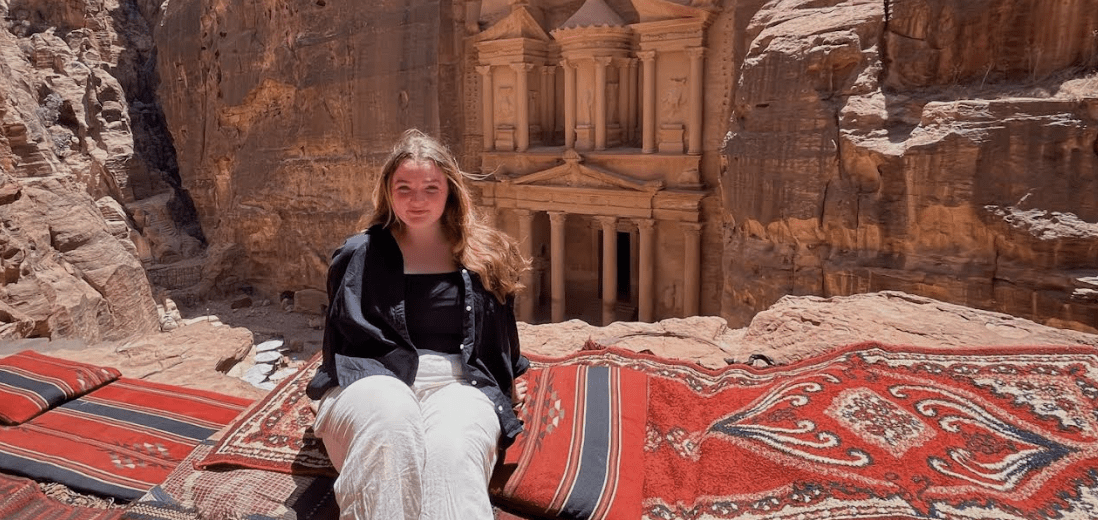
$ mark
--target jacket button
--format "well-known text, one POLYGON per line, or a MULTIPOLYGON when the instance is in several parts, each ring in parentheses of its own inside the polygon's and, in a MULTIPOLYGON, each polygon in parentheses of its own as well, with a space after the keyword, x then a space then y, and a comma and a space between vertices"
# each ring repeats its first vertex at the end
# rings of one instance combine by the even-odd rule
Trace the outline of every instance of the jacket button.
POLYGON ((501 405, 497 407, 498 411, 503 411, 503 407, 501 405))
POLYGON ((473 310, 472 309, 472 307, 470 306, 466 306, 466 310, 469 311, 473 310))
POLYGON ((470 382, 472 386, 477 386, 477 382, 478 381, 474 380, 470 382))

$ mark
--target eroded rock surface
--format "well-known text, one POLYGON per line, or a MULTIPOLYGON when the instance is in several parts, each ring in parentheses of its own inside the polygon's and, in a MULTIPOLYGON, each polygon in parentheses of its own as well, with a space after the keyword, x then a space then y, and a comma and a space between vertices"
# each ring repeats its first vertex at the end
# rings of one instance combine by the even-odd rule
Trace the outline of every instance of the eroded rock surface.
POLYGON ((768 4, 755 14, 747 30, 749 49, 741 66, 726 149, 729 166, 722 180, 726 210, 734 223, 726 228, 724 316, 741 325, 786 294, 840 295, 882 290, 898 290, 1093 332, 1098 324, 1098 302, 1093 281, 1098 260, 1098 88, 1098 11, 1083 3, 1056 4, 1005 2, 992 9, 979 2, 788 1, 768 4))
POLYGON ((85 0, 73 2, 0 1, 4 30, 0 30, 0 165, 0 262, 4 274, 0 289, 0 340, 29 337, 78 338, 92 342, 122 338, 156 330, 160 322, 145 267, 200 254, 200 231, 186 225, 186 202, 177 197, 173 154, 154 95, 155 78, 149 68, 153 54, 148 21, 134 2, 123 0, 85 0))
POLYGON ((49 355, 118 368, 123 376, 193 388, 197 388, 244 397, 257 398, 268 392, 228 374, 232 367, 247 362, 249 354, 254 358, 253 346, 254 336, 247 328, 228 326, 212 318, 207 320, 198 320, 169 332, 155 333, 137 337, 125 342, 112 342, 85 346, 81 348, 50 351, 49 355))
POLYGON ((930 298, 892 291, 839 297, 787 296, 756 316, 746 328, 733 329, 720 317, 698 317, 664 320, 655 324, 620 322, 604 327, 595 327, 577 320, 556 324, 533 325, 519 324, 523 350, 543 355, 563 356, 581 349, 589 341, 602 346, 614 345, 638 352, 644 351, 663 357, 694 362, 710 368, 718 368, 731 363, 748 363, 764 367, 765 362, 752 360, 752 355, 759 354, 778 364, 785 364, 833 351, 847 345, 869 341, 891 344, 945 349, 974 348, 1008 349, 1013 346, 1082 345, 1098 348, 1098 335, 1050 327, 1017 317, 951 304, 930 298))

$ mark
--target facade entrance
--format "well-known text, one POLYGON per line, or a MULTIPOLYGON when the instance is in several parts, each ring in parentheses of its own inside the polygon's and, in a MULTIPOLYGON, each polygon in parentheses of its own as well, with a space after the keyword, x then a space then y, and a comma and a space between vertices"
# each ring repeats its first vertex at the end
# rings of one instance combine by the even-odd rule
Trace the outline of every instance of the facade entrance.
POLYGON ((498 226, 519 239, 523 255, 533 259, 534 267, 523 282, 531 289, 517 300, 518 319, 529 322, 557 322, 574 318, 601 325, 618 320, 647 321, 698 314, 701 282, 702 199, 709 194, 702 180, 703 150, 706 31, 716 12, 709 4, 688 5, 668 0, 633 0, 630 23, 602 0, 588 0, 567 20, 546 28, 542 16, 526 2, 514 2, 508 14, 475 36, 475 73, 468 80, 469 110, 481 130, 479 165, 487 180, 477 182, 480 206, 494 209, 498 226))

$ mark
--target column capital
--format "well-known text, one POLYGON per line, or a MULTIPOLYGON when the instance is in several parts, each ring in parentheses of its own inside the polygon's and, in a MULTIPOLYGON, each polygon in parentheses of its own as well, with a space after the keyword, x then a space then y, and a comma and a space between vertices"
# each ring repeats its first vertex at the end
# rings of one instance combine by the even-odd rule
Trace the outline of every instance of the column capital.
POLYGON ((525 71, 528 72, 532 70, 536 66, 531 63, 519 62, 521 63, 512 63, 508 66, 513 70, 517 72, 521 72, 525 71))
POLYGON ((639 59, 645 62, 650 62, 654 60, 656 55, 656 50, 647 50, 645 51, 640 51, 636 53, 639 59))
POLYGON ((546 213, 548 213, 552 225, 559 225, 564 224, 568 213, 561 211, 550 211, 546 213))
POLYGON ((628 69, 631 65, 632 61, 633 62, 637 60, 635 58, 623 57, 619 57, 617 58, 613 58, 614 64, 620 69, 628 69))
POLYGON ((704 57, 706 53, 706 47, 690 47, 686 49, 687 55, 692 59, 699 59, 704 57))
POLYGON ((550 76, 555 75, 557 67, 556 65, 550 65, 544 65, 541 70, 543 75, 548 75, 550 76))
POLYGON ((605 230, 609 228, 616 228, 618 217, 612 216, 596 216, 592 218, 600 223, 603 229, 605 230))
POLYGON ((607 66, 613 61, 612 57, 601 56, 597 57, 594 57, 593 60, 595 63, 603 67, 607 66))
POLYGON ((703 228, 703 223, 697 222, 680 222, 680 226, 685 234, 692 236, 699 236, 703 228))
POLYGON ((534 211, 530 209, 522 208, 516 208, 511 210, 516 216, 522 219, 528 219, 533 217, 534 211))
POLYGON ((637 219, 633 219, 633 221, 637 226, 639 230, 644 231, 651 231, 654 229, 656 221, 654 219, 646 218, 639 218, 637 219))
POLYGON ((492 67, 491 65, 483 65, 481 66, 476 66, 475 69, 480 75, 484 76, 488 75, 491 71, 492 67))

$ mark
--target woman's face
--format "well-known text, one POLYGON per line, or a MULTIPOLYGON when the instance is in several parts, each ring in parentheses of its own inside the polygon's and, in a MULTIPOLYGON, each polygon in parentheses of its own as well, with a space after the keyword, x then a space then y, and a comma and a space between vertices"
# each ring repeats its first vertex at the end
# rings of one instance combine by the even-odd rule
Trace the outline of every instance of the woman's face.
POLYGON ((417 161, 409 159, 401 163, 392 175, 389 188, 394 213, 401 222, 410 229, 423 229, 438 225, 445 209, 448 195, 448 183, 445 175, 433 161, 417 161))

